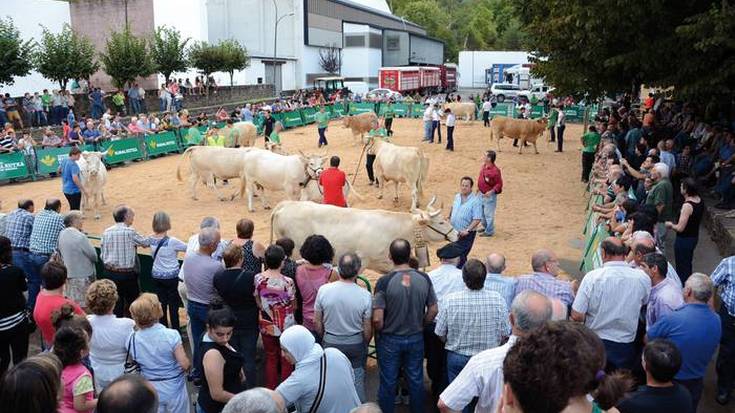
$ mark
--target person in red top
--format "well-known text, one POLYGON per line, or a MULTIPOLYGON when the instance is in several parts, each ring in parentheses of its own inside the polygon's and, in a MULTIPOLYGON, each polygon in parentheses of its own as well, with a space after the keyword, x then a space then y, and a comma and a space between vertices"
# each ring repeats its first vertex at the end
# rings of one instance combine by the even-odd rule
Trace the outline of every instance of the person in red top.
POLYGON ((345 173, 339 169, 340 159, 337 155, 330 158, 330 167, 322 172, 319 178, 319 183, 323 188, 323 203, 343 207, 348 207, 344 196, 343 189, 347 182, 345 173))
POLYGON ((85 312, 80 307, 77 303, 65 297, 63 293, 67 278, 67 271, 64 265, 54 262, 48 262, 41 268, 41 275, 43 288, 39 294, 37 300, 33 313, 33 318, 41 333, 43 340, 43 345, 45 349, 50 348, 53 342, 55 331, 51 318, 54 311, 59 311, 64 304, 68 304, 72 306, 74 313, 85 316, 85 312))
POLYGON ((485 161, 481 169, 478 180, 478 189, 482 196, 483 212, 483 217, 482 221, 485 231, 478 235, 485 238, 494 235, 495 229, 494 220, 497 203, 497 195, 502 193, 503 183, 500 169, 495 165, 496 155, 495 151, 490 150, 486 152, 485 161))

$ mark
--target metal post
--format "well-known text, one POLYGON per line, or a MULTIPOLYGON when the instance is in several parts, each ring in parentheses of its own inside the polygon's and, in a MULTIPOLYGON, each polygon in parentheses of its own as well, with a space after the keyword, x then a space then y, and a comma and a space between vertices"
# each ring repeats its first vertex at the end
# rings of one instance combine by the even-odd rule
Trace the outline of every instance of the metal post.
POLYGON ((274 86, 274 93, 280 93, 276 89, 276 68, 277 46, 277 42, 278 24, 280 20, 278 17, 278 11, 277 7, 276 0, 272 0, 274 7, 274 17, 275 21, 274 30, 274 50, 273 55, 272 70, 273 74, 272 78, 274 86))

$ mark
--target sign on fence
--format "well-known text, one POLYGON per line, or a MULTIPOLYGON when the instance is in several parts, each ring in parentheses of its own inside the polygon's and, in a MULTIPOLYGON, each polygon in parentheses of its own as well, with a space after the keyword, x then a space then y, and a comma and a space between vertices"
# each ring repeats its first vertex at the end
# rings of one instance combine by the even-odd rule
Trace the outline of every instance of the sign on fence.
POLYGON ((114 164, 142 158, 143 154, 140 145, 139 139, 135 138, 130 138, 121 140, 104 142, 102 150, 105 154, 105 162, 108 164, 114 164))
POLYGON ((514 105, 507 103, 497 103, 490 111, 490 117, 491 119, 497 116, 513 117, 514 109, 514 105))
POLYGON ((301 109, 301 113, 304 125, 305 124, 310 124, 315 122, 315 116, 317 112, 318 108, 310 107, 309 107, 301 109))
POLYGON ((375 112, 375 104, 373 103, 351 103, 349 106, 349 113, 355 115, 353 114, 358 114, 370 112, 375 112))
POLYGON ((423 114, 425 110, 425 106, 419 103, 415 103, 411 105, 411 117, 415 118, 419 118, 423 117, 423 114))
POLYGON ((15 152, 13 153, 0 155, 0 180, 5 180, 15 178, 23 178, 28 176, 30 172, 29 171, 24 154, 21 152, 15 152))
POLYGON ((61 163, 64 159, 68 158, 70 147, 62 147, 60 148, 53 148, 39 149, 36 151, 37 161, 37 173, 40 175, 45 175, 53 173, 56 173, 61 163))
MULTIPOLYGON (((392 107, 396 117, 407 117, 411 115, 411 105, 400 103, 393 103, 392 107)), ((379 116, 383 116, 388 106, 386 103, 380 103, 378 112, 379 116)))
POLYGON ((290 128, 294 127, 303 126, 304 124, 301 114, 301 111, 292 111, 288 112, 282 112, 283 117, 282 118, 282 122, 285 128, 290 128))
POLYGON ((169 131, 169 132, 146 136, 145 140, 146 146, 146 152, 148 156, 168 153, 178 151, 179 147, 177 143, 176 136, 174 132, 169 131))
POLYGON ((346 112, 347 112, 344 104, 340 103, 335 103, 337 104, 332 105, 329 107, 331 112, 331 118, 337 118, 345 116, 346 112))

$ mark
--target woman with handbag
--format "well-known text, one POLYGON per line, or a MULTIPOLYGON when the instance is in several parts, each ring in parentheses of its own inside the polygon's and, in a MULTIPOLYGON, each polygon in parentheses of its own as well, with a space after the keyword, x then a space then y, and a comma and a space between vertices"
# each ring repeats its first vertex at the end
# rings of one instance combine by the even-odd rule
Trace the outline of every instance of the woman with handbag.
POLYGON ((354 378, 351 364, 345 355, 335 348, 322 349, 316 342, 311 332, 302 326, 296 325, 285 330, 280 339, 282 351, 285 358, 296 367, 291 375, 276 388, 276 401, 283 407, 295 406, 298 413, 342 412, 346 413, 360 405, 354 382, 354 378))
POLYGON ((161 304, 163 313, 160 322, 165 326, 180 331, 179 315, 178 311, 182 304, 178 291, 178 279, 179 269, 178 253, 186 251, 187 245, 176 238, 168 236, 168 232, 171 228, 170 217, 166 212, 159 211, 154 214, 152 225, 154 234, 151 238, 152 260, 152 269, 153 289, 161 304), (169 318, 167 323, 167 313, 169 318))
POLYGON ((144 293, 131 304, 130 309, 131 314, 136 324, 136 331, 132 333, 128 340, 125 372, 130 373, 139 372, 146 380, 150 381, 158 394, 159 402, 159 412, 180 413, 189 413, 189 400, 186 385, 186 372, 191 364, 185 352, 179 332, 165 327, 158 322, 163 315, 160 303, 155 295, 150 293, 144 293))
POLYGON ((26 274, 18 267, 12 264, 12 251, 10 239, 0 235, 0 378, 4 375, 10 364, 12 350, 12 361, 14 366, 27 357, 29 338, 28 318, 26 311, 26 300, 23 292, 27 291, 26 274))

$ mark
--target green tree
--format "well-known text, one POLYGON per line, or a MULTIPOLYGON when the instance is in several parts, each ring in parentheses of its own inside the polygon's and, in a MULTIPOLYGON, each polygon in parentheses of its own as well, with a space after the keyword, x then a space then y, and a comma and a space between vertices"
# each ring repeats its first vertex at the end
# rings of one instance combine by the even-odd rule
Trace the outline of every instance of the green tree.
POLYGON ((223 59, 222 71, 227 72, 230 78, 230 86, 234 85, 233 79, 235 70, 243 70, 250 66, 250 58, 248 55, 247 51, 240 43, 233 39, 228 39, 219 43, 218 46, 222 55, 223 59))
POLYGON ((450 28, 450 21, 449 17, 442 9, 436 0, 416 0, 418 1, 407 2, 403 5, 397 7, 397 14, 425 28, 429 36, 437 38, 445 43, 445 56, 456 56, 457 52, 457 44, 456 39, 450 28))
POLYGON ((183 39, 180 32, 174 28, 170 28, 165 26, 162 26, 157 28, 150 42, 150 52, 157 69, 165 78, 167 83, 172 73, 186 71, 187 67, 187 61, 185 53, 186 46, 190 39, 189 38, 183 39))
POLYGON ((10 18, 4 19, 0 18, 0 85, 4 84, 9 85, 14 83, 14 77, 24 76, 30 73, 33 67, 32 61, 32 57, 35 44, 32 39, 24 40, 21 38, 20 33, 10 18))
POLYGON ((105 71, 112 79, 116 87, 121 88, 128 84, 132 83, 137 77, 145 77, 155 73, 156 67, 151 55, 147 47, 147 43, 145 38, 136 36, 132 34, 128 25, 122 32, 113 32, 109 35, 106 43, 105 52, 100 54, 100 58, 105 71))
POLYGON ((39 46, 34 54, 34 63, 38 72, 48 79, 58 82, 61 89, 65 89, 69 79, 87 79, 99 69, 99 64, 95 59, 95 48, 91 41, 85 37, 74 32, 66 23, 58 34, 51 33, 48 29, 44 28, 39 46))
POLYGON ((224 54, 222 52, 222 48, 217 45, 202 41, 199 41, 192 44, 188 50, 188 57, 191 66, 199 70, 200 73, 204 75, 204 80, 207 85, 206 93, 208 94, 209 90, 209 83, 207 80, 211 74, 217 72, 225 70, 226 63, 224 54))

